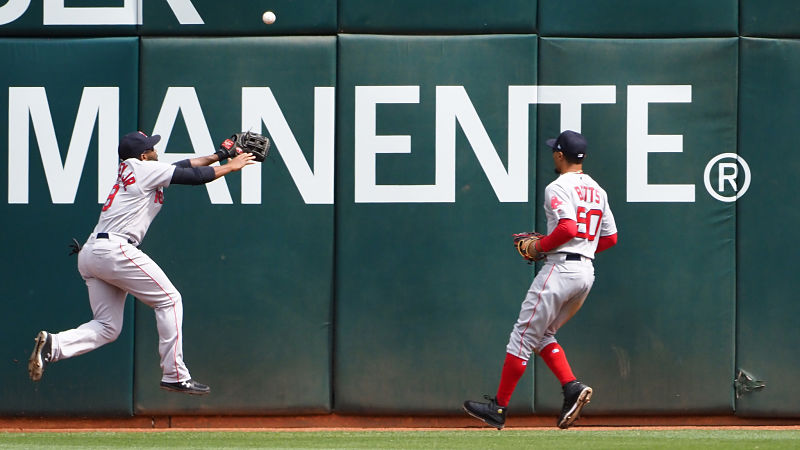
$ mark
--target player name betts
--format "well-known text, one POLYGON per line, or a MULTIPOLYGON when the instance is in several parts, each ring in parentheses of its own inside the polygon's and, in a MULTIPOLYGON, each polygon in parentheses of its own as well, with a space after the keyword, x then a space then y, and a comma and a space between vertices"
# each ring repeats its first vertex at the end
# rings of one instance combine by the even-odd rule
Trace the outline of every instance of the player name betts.
POLYGON ((581 201, 593 203, 600 204, 601 198, 599 194, 593 187, 587 186, 576 186, 575 189, 576 192, 581 201))

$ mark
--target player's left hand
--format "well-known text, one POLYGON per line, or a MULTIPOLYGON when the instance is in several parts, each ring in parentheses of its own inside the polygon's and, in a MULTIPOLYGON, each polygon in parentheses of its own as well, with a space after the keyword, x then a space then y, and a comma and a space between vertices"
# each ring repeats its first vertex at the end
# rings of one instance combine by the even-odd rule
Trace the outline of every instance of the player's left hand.
POLYGON ((217 154, 220 156, 220 160, 228 158, 234 158, 237 154, 247 153, 254 154, 256 162, 263 162, 268 155, 270 147, 270 140, 259 133, 249 132, 236 133, 229 138, 223 141, 217 154))
POLYGON ((530 263, 543 259, 546 255, 541 252, 537 246, 538 241, 545 236, 542 234, 534 231, 532 232, 528 232, 513 234, 514 245, 519 254, 530 263))

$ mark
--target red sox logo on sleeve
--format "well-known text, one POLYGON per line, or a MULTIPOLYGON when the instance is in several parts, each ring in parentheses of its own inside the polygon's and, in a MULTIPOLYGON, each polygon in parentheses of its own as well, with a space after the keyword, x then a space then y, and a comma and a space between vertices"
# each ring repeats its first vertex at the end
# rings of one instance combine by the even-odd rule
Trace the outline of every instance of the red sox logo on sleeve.
POLYGON ((557 210, 559 206, 560 206, 564 203, 556 197, 558 196, 552 196, 550 202, 550 206, 552 210, 557 210))

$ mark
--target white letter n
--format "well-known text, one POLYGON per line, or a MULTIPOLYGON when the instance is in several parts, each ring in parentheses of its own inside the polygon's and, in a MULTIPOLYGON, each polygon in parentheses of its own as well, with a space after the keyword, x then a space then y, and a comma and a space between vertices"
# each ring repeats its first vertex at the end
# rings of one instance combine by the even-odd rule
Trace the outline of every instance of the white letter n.
MULTIPOLYGON (((275 151, 279 149, 281 156, 301 195, 306 204, 334 204, 334 144, 335 112, 335 87, 315 87, 314 104, 314 146, 313 171, 307 161, 272 92, 269 87, 242 87, 242 131, 262 132, 262 120, 273 140, 270 151, 275 151)), ((242 204, 261 204, 261 164, 246 167, 242 171, 242 204)))

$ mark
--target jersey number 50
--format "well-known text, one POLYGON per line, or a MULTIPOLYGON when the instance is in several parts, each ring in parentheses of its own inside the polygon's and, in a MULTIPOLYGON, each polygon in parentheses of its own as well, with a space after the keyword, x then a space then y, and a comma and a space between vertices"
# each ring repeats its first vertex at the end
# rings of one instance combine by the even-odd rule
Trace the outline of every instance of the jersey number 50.
POLYGON ((577 209, 577 223, 578 233, 575 237, 587 239, 592 242, 596 237, 598 233, 603 213, 598 209, 594 209, 588 210, 582 206, 577 209))

